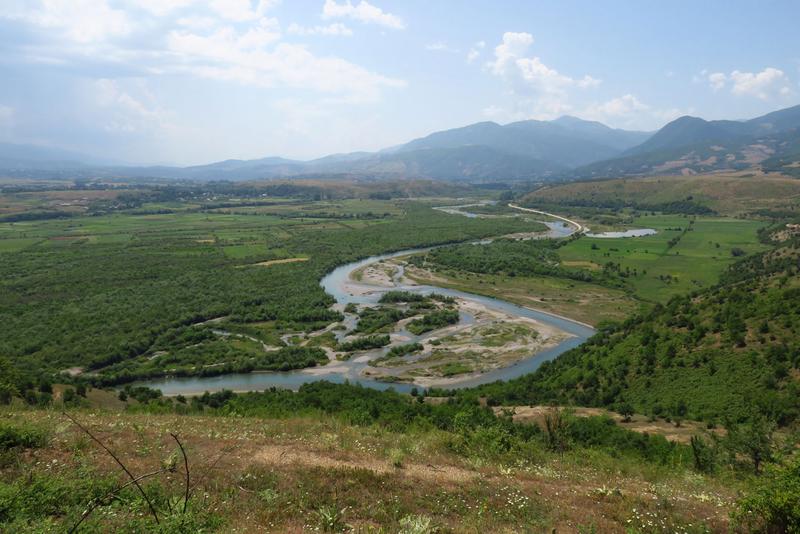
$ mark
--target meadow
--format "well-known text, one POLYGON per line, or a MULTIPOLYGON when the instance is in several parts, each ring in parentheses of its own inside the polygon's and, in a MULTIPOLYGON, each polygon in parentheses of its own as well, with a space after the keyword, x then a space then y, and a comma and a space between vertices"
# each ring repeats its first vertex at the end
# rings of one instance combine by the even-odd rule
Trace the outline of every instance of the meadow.
POLYGON ((587 265, 598 270, 610 262, 616 264, 622 271, 636 273, 627 279, 636 297, 651 302, 664 302, 672 296, 708 287, 716 283, 721 273, 741 256, 762 251, 768 248, 759 242, 757 231, 766 225, 760 221, 717 217, 673 215, 638 215, 633 218, 628 228, 651 228, 657 230, 657 235, 617 239, 584 237, 570 242, 559 250, 560 259, 567 264, 587 265))

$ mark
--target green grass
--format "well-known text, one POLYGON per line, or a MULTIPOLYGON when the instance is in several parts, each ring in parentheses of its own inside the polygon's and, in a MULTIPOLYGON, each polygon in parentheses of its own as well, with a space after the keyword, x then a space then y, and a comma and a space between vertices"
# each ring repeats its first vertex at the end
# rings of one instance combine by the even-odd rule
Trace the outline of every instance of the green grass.
POLYGON ((735 248, 739 248, 749 254, 764 250, 766 246, 759 243, 756 232, 765 224, 757 221, 712 217, 697 217, 693 226, 693 230, 685 233, 677 244, 670 248, 668 242, 682 233, 667 228, 685 228, 689 226, 690 218, 678 215, 636 216, 630 228, 653 228, 659 232, 655 235, 636 238, 610 239, 583 237, 570 243, 558 250, 562 261, 590 261, 601 266, 608 262, 619 263, 622 269, 637 270, 638 275, 630 277, 629 281, 636 295, 642 299, 654 302, 664 302, 674 295, 710 286, 716 283, 721 273, 737 259, 730 252, 735 248))
POLYGON ((6 253, 19 251, 35 244, 41 240, 34 238, 4 238, 0 240, 0 253, 6 253))

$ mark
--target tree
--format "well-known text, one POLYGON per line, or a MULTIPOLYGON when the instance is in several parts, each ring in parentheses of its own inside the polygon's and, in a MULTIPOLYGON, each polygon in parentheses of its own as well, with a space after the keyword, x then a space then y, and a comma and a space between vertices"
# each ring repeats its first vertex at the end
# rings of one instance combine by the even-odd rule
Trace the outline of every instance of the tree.
POLYGON ((16 368, 12 365, 8 359, 4 357, 0 357, 0 404, 10 404, 12 398, 19 393, 18 385, 20 381, 20 377, 16 368))
POLYGON ((618 406, 616 411, 623 416, 623 421, 627 423, 631 421, 631 416, 635 413, 633 408, 630 403, 626 402, 621 402, 618 406))
POLYGON ((38 386, 39 392, 52 394, 52 392, 53 392, 51 383, 46 379, 42 379, 39 383, 39 388, 38 386))
POLYGON ((0 383, 0 405, 7 405, 11 403, 13 398, 16 393, 16 388, 9 384, 5 383, 0 383))
POLYGON ((564 412, 561 408, 554 406, 548 410, 544 417, 545 428, 546 432, 546 440, 547 448, 555 452, 566 452, 569 448, 569 442, 567 422, 564 412))
POLYGON ((71 388, 68 388, 64 390, 62 398, 64 404, 67 405, 72 404, 76 402, 77 396, 75 390, 71 388))
POLYGON ((693 455, 695 469, 700 472, 707 473, 713 471, 715 462, 716 452, 714 448, 702 437, 699 435, 693 435, 690 442, 693 455))
POLYGON ((757 475, 761 473, 763 463, 773 459, 774 443, 773 434, 776 426, 774 422, 759 414, 755 416, 746 424, 735 426, 728 426, 728 436, 727 440, 728 446, 733 454, 742 454, 748 457, 753 466, 754 473, 757 475))

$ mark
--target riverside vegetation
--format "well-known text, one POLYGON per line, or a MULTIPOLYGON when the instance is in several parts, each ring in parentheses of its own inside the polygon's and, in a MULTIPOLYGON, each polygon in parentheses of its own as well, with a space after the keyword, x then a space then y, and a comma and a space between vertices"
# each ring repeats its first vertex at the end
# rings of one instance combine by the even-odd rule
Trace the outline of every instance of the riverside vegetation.
MULTIPOLYGON (((641 308, 623 321, 603 323, 592 340, 519 379, 462 391, 414 391, 409 395, 317 381, 296 391, 228 392, 171 398, 128 383, 142 377, 291 369, 328 361, 319 345, 294 346, 292 336, 319 330, 342 318, 317 281, 337 264, 379 252, 535 230, 539 226, 523 217, 466 218, 430 210, 430 203, 404 200, 313 200, 326 187, 315 184, 313 189, 233 190, 215 186, 214 200, 196 186, 164 192, 158 187, 109 196, 80 215, 23 217, 0 226, 3 330, 0 364, 0 528, 10 531, 60 532, 80 523, 80 531, 354 531, 359 532, 536 531, 623 532, 794 531, 799 523, 797 475, 798 369, 798 238, 783 235, 786 219, 731 221, 707 216, 619 212, 625 217, 662 217, 660 229, 681 226, 682 238, 670 247, 671 232, 636 240, 496 241, 489 246, 453 245, 410 260, 412 266, 451 277, 452 283, 494 280, 546 279, 623 293, 641 308), (135 475, 154 473, 136 489, 97 443, 110 448, 135 475), (533 423, 517 419, 515 411, 531 405, 552 405, 533 423), (699 284, 672 284, 663 279, 664 260, 679 279, 696 278, 699 284), (667 440, 669 426, 691 429, 691 440, 667 440), (672 258, 695 249, 691 271, 672 258), (627 423, 634 416, 651 420, 645 432, 627 423), (64 410, 87 427, 98 442, 60 413, 64 410), (177 443, 187 446, 186 482, 177 443), (592 406, 591 414, 559 406, 592 406), (268 263, 295 257, 306 261, 268 263)), ((454 319, 445 297, 433 308, 413 294, 387 293, 381 307, 362 310, 356 348, 385 345, 387 326, 400 320, 391 305, 401 303, 423 314, 415 329, 439 329, 454 319)), ((414 353, 419 345, 393 346, 388 358, 414 353)))

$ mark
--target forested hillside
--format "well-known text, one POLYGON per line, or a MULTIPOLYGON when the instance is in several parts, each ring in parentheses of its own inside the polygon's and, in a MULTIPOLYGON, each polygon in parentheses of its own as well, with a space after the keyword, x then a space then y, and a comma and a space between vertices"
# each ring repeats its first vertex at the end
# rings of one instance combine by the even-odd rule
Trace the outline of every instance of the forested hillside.
POLYGON ((800 241, 793 239, 771 251, 748 258, 732 266, 718 286, 694 294, 673 298, 667 303, 602 331, 582 346, 541 367, 537 372, 505 384, 494 384, 481 389, 494 403, 515 404, 558 402, 587 406, 631 406, 636 412, 660 417, 700 419, 713 423, 728 420, 745 420, 757 412, 785 425, 796 420, 800 414, 800 289, 800 241))

